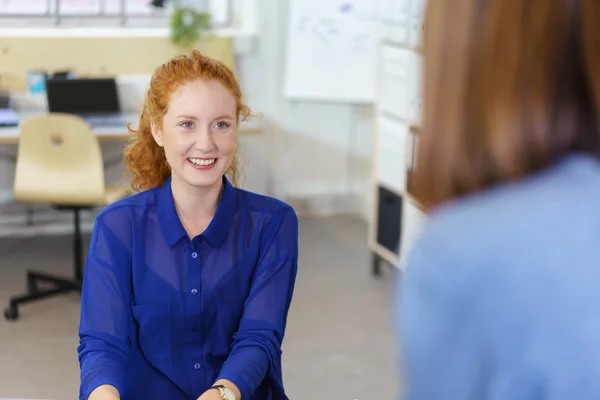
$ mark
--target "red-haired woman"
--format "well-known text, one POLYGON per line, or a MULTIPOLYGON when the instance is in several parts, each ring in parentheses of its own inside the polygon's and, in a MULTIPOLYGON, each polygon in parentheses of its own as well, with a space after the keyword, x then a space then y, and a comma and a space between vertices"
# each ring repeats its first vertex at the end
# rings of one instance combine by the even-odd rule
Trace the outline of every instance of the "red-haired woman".
POLYGON ((278 200, 238 189, 237 126, 250 112, 243 103, 240 88, 232 72, 222 64, 195 51, 189 56, 178 56, 157 69, 153 75, 137 129, 131 129, 132 139, 125 153, 125 160, 132 177, 132 187, 140 193, 105 208, 97 218, 87 260, 82 295, 79 355, 81 370, 80 399, 241 400, 287 400, 282 384, 281 347, 297 271, 298 224, 294 209, 278 200))

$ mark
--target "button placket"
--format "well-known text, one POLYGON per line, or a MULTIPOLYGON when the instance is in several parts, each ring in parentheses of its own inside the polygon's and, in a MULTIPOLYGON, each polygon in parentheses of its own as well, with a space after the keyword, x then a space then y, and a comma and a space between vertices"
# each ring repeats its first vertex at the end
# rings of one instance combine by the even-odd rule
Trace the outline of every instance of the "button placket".
MULTIPOLYGON (((198 249, 198 247, 193 244, 189 250, 189 257, 190 257, 188 265, 189 268, 188 293, 190 305, 190 312, 199 315, 201 312, 201 301, 200 297, 201 289, 201 272, 200 274, 201 258, 198 249)), ((189 329, 196 334, 200 333, 200 328, 196 321, 192 321, 190 324, 189 329)), ((198 362, 193 365, 196 370, 202 369, 202 365, 198 362)))
MULTIPOLYGON (((192 288, 190 291, 191 294, 193 295, 197 295, 198 293, 198 289, 196 288, 192 288)), ((193 259, 197 259, 198 257, 198 253, 195 251, 194 250, 191 254, 191 256, 193 259)))

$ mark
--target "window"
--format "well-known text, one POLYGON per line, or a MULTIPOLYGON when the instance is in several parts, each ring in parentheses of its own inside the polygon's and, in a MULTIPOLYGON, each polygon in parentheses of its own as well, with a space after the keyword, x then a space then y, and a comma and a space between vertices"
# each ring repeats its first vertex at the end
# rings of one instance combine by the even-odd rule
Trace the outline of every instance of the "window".
POLYGON ((0 0, 0 25, 12 27, 28 27, 35 23, 35 27, 56 25, 109 27, 110 26, 164 27, 168 26, 169 9, 176 3, 185 4, 193 4, 211 13, 214 28, 222 28, 231 27, 234 21, 233 14, 234 2, 240 2, 245 0, 167 0, 163 1, 141 0, 0 0), (164 8, 156 7, 150 3, 164 3, 164 8))

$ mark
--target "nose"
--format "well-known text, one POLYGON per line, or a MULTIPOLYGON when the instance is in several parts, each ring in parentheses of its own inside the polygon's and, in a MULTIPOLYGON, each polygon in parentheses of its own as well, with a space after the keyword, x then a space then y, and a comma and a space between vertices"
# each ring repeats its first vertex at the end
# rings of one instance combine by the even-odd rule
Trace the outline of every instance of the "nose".
POLYGON ((208 153, 212 151, 216 148, 213 135, 210 129, 204 128, 202 129, 198 129, 196 135, 195 142, 195 146, 196 150, 198 150, 203 153, 208 153))

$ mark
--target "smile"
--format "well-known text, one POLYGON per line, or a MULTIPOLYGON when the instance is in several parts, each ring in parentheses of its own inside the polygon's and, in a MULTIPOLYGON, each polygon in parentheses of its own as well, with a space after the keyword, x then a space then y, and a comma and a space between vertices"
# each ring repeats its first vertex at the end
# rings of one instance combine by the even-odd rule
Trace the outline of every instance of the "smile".
POLYGON ((216 164, 217 158, 188 158, 187 160, 190 166, 195 169, 198 170, 208 170, 214 168, 216 164))
POLYGON ((216 158, 205 159, 199 158, 188 158, 188 161, 193 164, 197 166, 209 166, 215 163, 216 159, 216 158))

